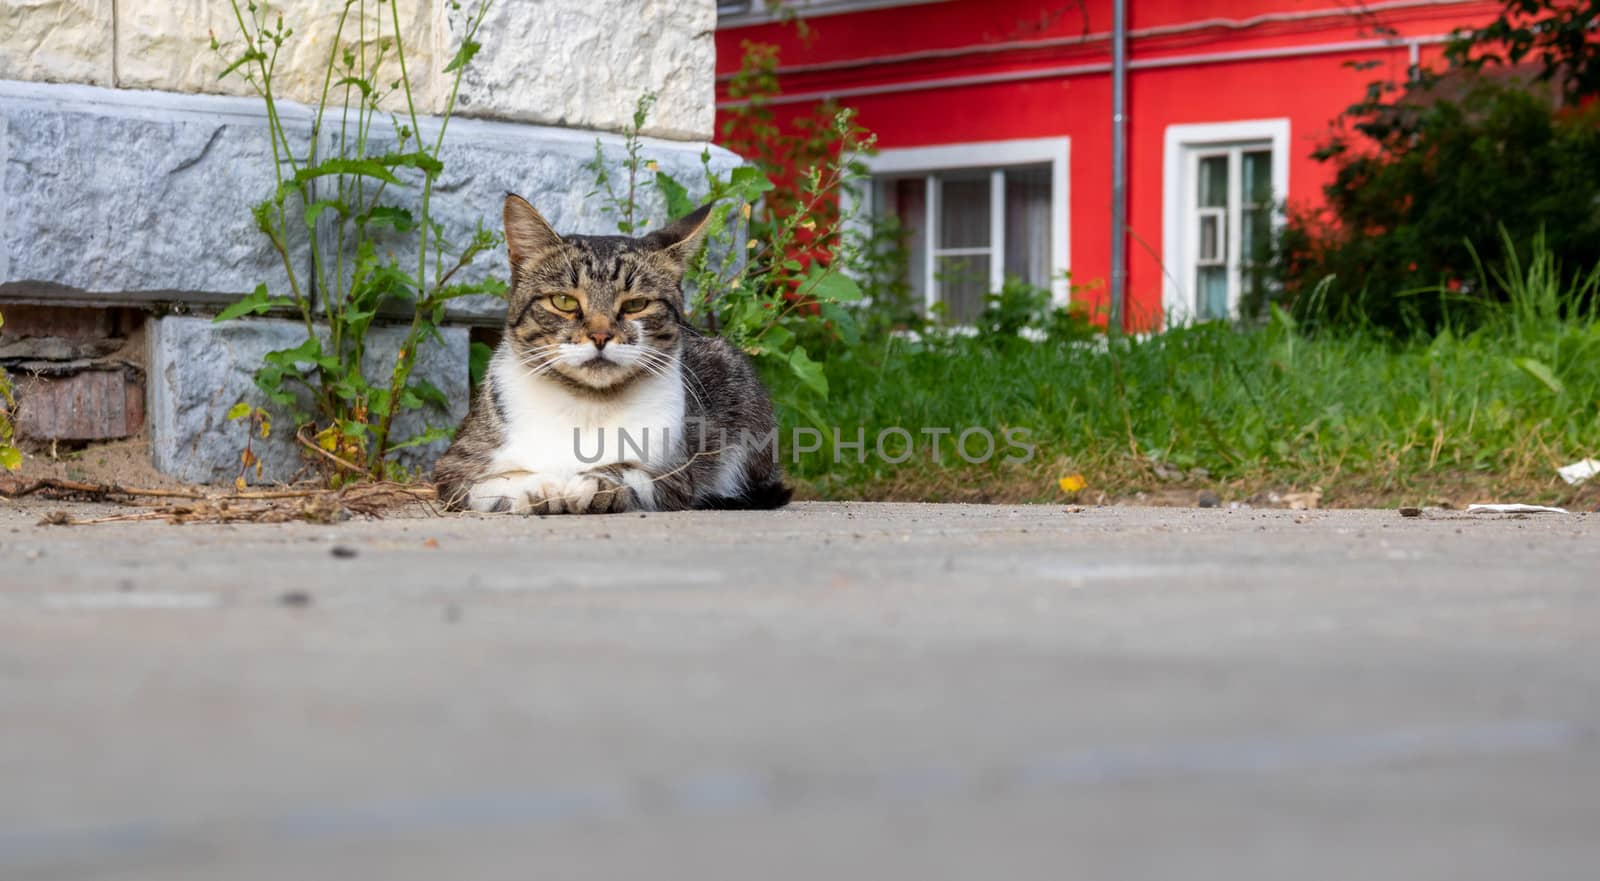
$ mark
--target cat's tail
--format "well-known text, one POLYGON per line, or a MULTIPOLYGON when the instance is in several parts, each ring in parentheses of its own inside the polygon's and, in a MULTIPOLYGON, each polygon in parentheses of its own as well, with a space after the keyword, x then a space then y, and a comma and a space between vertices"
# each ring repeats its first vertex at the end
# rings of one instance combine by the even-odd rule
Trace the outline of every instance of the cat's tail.
POLYGON ((713 497, 700 500, 696 507, 708 510, 770 510, 780 508, 788 504, 792 496, 792 488, 786 485, 780 480, 773 479, 766 482, 748 485, 739 495, 713 497))

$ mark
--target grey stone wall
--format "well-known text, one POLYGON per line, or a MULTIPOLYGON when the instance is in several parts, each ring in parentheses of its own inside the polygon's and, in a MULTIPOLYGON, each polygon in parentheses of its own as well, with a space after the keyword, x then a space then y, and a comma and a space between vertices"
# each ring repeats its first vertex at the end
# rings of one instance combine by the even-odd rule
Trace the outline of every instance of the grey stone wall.
MULTIPOLYGON (((216 323, 206 317, 168 316, 152 321, 149 334, 148 411, 154 465, 163 472, 193 483, 228 483, 238 475, 247 429, 242 422, 228 422, 226 412, 237 402, 262 403, 252 375, 268 352, 296 346, 306 338, 304 324, 270 318, 216 323)), ((455 426, 465 416, 469 400, 468 335, 466 328, 442 328, 444 345, 434 342, 420 349, 415 375, 428 378, 452 403, 445 413, 430 407, 397 416, 391 434, 398 441, 434 426, 455 426)), ((305 464, 290 421, 280 415, 268 440, 252 439, 252 451, 262 459, 264 482, 288 481, 305 464)), ((367 376, 387 376, 407 329, 391 326, 374 329, 369 337, 366 366, 367 376)), ((442 442, 400 450, 397 459, 409 468, 428 468, 448 443, 442 442)))
MULTIPOLYGON (((289 290, 280 260, 250 220, 250 206, 271 194, 275 181, 265 119, 260 100, 0 81, 0 156, 6 157, 0 187, 0 295, 7 283, 50 282, 89 291, 159 291, 243 294, 264 280, 275 294, 289 290)), ((597 141, 613 173, 619 173, 625 144, 619 135, 516 123, 457 118, 451 122, 445 143, 445 171, 436 185, 430 208, 450 239, 463 242, 480 222, 497 228, 503 194, 512 190, 531 200, 561 232, 614 233, 616 220, 593 195, 593 173, 584 167, 594 156, 597 141)), ((704 192, 701 154, 708 151, 714 168, 723 172, 740 162, 730 152, 705 144, 646 139, 643 153, 696 192, 704 192)), ((309 138, 310 112, 286 101, 281 114, 297 137, 309 138)), ((463 278, 505 272, 504 249, 483 257, 463 278)), ((458 317, 485 319, 496 315, 497 303, 462 303, 458 317)), ((664 222, 660 200, 651 186, 640 187, 647 217, 664 222)), ((292 250, 303 280, 311 275, 309 244, 301 238, 292 250)), ((388 197, 402 204, 415 201, 416 193, 390 189, 388 197)), ((437 120, 423 120, 423 131, 436 131, 437 120)))
MULTIPOLYGON (((275 180, 264 112, 258 99, 115 90, 88 86, 0 81, 0 301, 22 290, 36 297, 41 283, 115 295, 132 291, 162 291, 181 304, 187 295, 242 295, 264 281, 275 295, 289 290, 281 261, 250 220, 250 207, 271 193, 275 180)), ((298 344, 303 330, 291 323, 256 318, 214 327, 208 318, 155 318, 150 338, 148 423, 158 468, 189 481, 230 481, 236 473, 244 429, 222 417, 235 401, 261 402, 249 378, 265 352, 298 344)), ((511 190, 530 198, 561 232, 615 233, 616 221, 595 195, 590 163, 598 142, 606 163, 619 176, 625 146, 621 136, 519 123, 460 118, 449 123, 444 169, 430 204, 448 239, 463 242, 480 223, 497 228, 503 194, 511 190)), ((458 326, 445 329, 448 345, 425 357, 418 372, 452 397, 451 413, 433 415, 440 425, 460 420, 467 404, 467 330, 458 326)), ((643 153, 696 192, 704 192, 701 153, 722 173, 740 162, 732 153, 703 144, 647 139, 643 153)), ((261 454, 269 481, 289 478, 300 467, 287 424, 261 454)), ((456 302, 447 323, 498 324, 504 304, 492 298, 456 302)), ((296 139, 310 138, 310 111, 286 102, 281 111, 296 139)), ((461 279, 507 273, 503 248, 480 259, 461 279)), ((660 198, 641 180, 641 200, 649 221, 664 222, 660 198)), ((310 244, 302 238, 290 251, 303 280, 311 276, 310 244)), ((401 330, 390 327, 374 331, 384 342, 391 357, 401 330)), ((407 462, 424 466, 440 449, 408 452, 407 462)), ((391 187, 386 198, 412 205, 416 194, 391 187)), ((439 123, 425 119, 424 132, 439 123)))
MULTIPOLYGON (((287 290, 287 277, 279 259, 251 224, 249 206, 271 192, 275 184, 272 152, 259 102, 235 98, 179 98, 161 93, 127 93, 93 87, 0 82, 4 166, 0 176, 0 282, 42 281, 92 291, 247 292, 263 280, 274 290, 287 290)), ((283 118, 304 151, 309 147, 310 117, 299 108, 289 108, 283 118)), ((309 261, 309 250, 303 242, 294 255, 297 261, 309 261)))

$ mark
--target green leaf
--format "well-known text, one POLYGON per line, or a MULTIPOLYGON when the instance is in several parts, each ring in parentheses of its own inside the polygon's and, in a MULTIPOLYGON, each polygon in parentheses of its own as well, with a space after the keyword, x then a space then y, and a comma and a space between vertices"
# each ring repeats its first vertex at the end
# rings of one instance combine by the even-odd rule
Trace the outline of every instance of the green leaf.
POLYGON ((389 414, 391 409, 391 397, 387 388, 371 388, 368 402, 369 418, 375 417, 380 418, 389 414))
POLYGON ((297 171, 292 182, 296 184, 303 184, 320 177, 335 175, 349 175, 371 177, 378 180, 397 184, 402 183, 385 165, 372 158, 343 158, 337 157, 323 160, 316 165, 297 171))
POLYGON ((447 73, 452 72, 468 64, 481 48, 481 44, 469 39, 464 40, 453 57, 442 71, 447 73))
POLYGON ((225 418, 229 421, 233 421, 248 416, 251 411, 250 405, 245 402, 241 401, 235 404, 228 410, 225 418))
POLYGON ((254 382, 257 387, 271 402, 283 405, 290 405, 295 403, 295 395, 283 389, 281 384, 284 372, 281 368, 271 365, 267 365, 258 370, 254 378, 254 382))
POLYGON ((858 345, 861 339, 858 322, 853 314, 835 302, 824 302, 820 304, 819 310, 822 317, 832 323, 834 330, 842 341, 851 346, 858 345))
POLYGON ((22 458, 20 450, 14 446, 6 444, 0 446, 0 468, 7 470, 15 470, 19 469, 22 463, 22 458))
POLYGON ((319 364, 323 357, 320 340, 315 337, 308 337, 296 348, 278 350, 267 353, 263 358, 266 363, 285 369, 294 369, 298 364, 305 363, 319 364))
POLYGON ((729 179, 729 189, 737 194, 745 201, 755 201, 762 194, 774 189, 774 184, 758 168, 751 166, 740 166, 731 171, 729 179))
POLYGON ((266 312, 274 306, 292 302, 281 299, 275 301, 269 295, 265 283, 258 285, 254 291, 227 307, 213 319, 214 323, 218 323, 238 318, 246 314, 261 314, 266 312))
POLYGON ((655 176, 655 183, 665 198, 669 220, 676 220, 693 212, 697 206, 690 198, 686 189, 671 176, 663 172, 657 172, 655 176))
POLYGON ((822 364, 811 359, 805 349, 797 346, 790 354, 788 362, 793 373, 808 387, 825 399, 828 395, 828 384, 822 364))
POLYGON ((415 228, 416 224, 412 214, 406 209, 394 206, 378 205, 368 211, 364 223, 367 227, 389 227, 400 233, 408 232, 415 228))
POLYGON ((415 168, 424 172, 431 178, 443 171, 443 163, 431 154, 423 151, 413 151, 404 153, 391 153, 380 156, 376 161, 382 165, 389 167, 408 167, 415 168))
POLYGON ((1564 392, 1564 386, 1549 367, 1542 362, 1531 358, 1517 358, 1512 362, 1517 366, 1544 385, 1555 394, 1559 395, 1564 392))
POLYGON ((333 88, 345 86, 354 86, 358 88, 364 98, 369 98, 373 92, 373 88, 371 84, 365 80, 354 76, 346 76, 333 83, 333 88))
POLYGON ((387 445, 390 451, 432 443, 436 441, 453 437, 455 431, 454 427, 432 427, 414 436, 400 442, 387 445))
POLYGON ((840 302, 853 302, 862 298, 862 292, 856 281, 837 269, 818 264, 813 266, 798 291, 799 295, 840 302))
POLYGON ((424 379, 416 379, 411 386, 411 390, 424 402, 447 411, 449 407, 449 399, 443 392, 431 383, 424 379))
POLYGON ((250 50, 229 65, 217 76, 217 80, 220 81, 240 67, 251 62, 258 60, 265 60, 266 56, 264 53, 258 50, 250 50))
POLYGON ((316 221, 322 212, 332 207, 342 216, 348 211, 342 200, 334 199, 327 199, 314 202, 305 207, 304 215, 307 227, 314 230, 316 221))
POLYGON ((764 331, 757 343, 763 350, 778 353, 784 352, 796 340, 793 332, 779 324, 773 324, 764 331))

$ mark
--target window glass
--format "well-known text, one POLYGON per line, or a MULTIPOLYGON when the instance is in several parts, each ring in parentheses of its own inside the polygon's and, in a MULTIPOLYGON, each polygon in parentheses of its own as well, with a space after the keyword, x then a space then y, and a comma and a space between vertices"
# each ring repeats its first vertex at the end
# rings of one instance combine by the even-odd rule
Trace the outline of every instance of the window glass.
POLYGON ((1198 205, 1203 208, 1208 207, 1226 207, 1228 191, 1228 155, 1202 157, 1199 161, 1199 182, 1198 205))
POLYGON ((1242 154, 1242 190, 1246 202, 1252 205, 1262 205, 1272 200, 1271 163, 1271 150, 1255 150, 1242 154))
POLYGON ((1226 216, 1219 212, 1209 212, 1199 215, 1198 259, 1201 264, 1221 262, 1225 259, 1225 242, 1223 238, 1223 224, 1226 216))
POLYGON ((907 258, 904 266, 902 279, 913 293, 913 302, 919 304, 926 302, 926 261, 927 257, 926 212, 926 179, 919 176, 898 178, 880 179, 877 189, 880 211, 897 218, 903 231, 907 258))
POLYGON ((988 247, 990 235, 990 204, 991 186, 988 173, 980 177, 944 178, 941 182, 939 247, 946 248, 988 247))
POLYGON ((982 311, 985 297, 989 290, 990 257, 986 255, 952 255, 939 257, 936 269, 936 281, 939 285, 940 299, 945 305, 947 317, 951 320, 960 323, 968 323, 976 319, 982 311))
POLYGON ((1225 266, 1202 267, 1197 271, 1198 283, 1197 312, 1201 320, 1219 319, 1228 317, 1228 272, 1225 266))
POLYGON ((1047 287, 1049 283, 1051 244, 1051 170, 1048 165, 1005 169, 1005 213, 1004 272, 1021 278, 1036 286, 1047 287))

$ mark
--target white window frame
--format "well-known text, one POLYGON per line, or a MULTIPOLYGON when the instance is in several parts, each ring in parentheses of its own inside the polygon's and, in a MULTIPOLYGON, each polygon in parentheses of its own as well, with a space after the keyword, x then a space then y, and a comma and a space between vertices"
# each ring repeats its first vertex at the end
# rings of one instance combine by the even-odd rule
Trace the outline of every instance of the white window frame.
MULTIPOLYGON (((956 256, 965 251, 990 253, 990 288, 997 291, 1004 279, 1004 167, 1048 164, 1051 169, 1051 224, 1050 287, 1053 305, 1066 306, 1071 292, 1066 275, 1070 267, 1069 188, 1070 137, 958 143, 916 148, 887 148, 861 159, 873 177, 925 176, 928 238, 923 268, 925 308, 930 308, 938 301, 936 276, 939 256, 956 256), (936 174, 975 168, 995 169, 991 175, 991 207, 990 246, 982 249, 942 249, 937 247, 938 188, 935 184, 936 174)), ((868 199, 873 199, 876 187, 868 187, 868 199)), ((880 207, 869 203, 869 210, 877 212, 880 207)), ((846 214, 852 213, 853 206, 846 205, 846 214)))
MULTIPOLYGON (((1198 227, 1185 222, 1196 213, 1198 161, 1201 156, 1223 154, 1243 146, 1265 144, 1271 151, 1272 201, 1279 202, 1288 195, 1290 121, 1286 117, 1213 123, 1168 125, 1165 131, 1163 189, 1163 307, 1169 323, 1184 323, 1194 320, 1197 313, 1193 283, 1198 247, 1198 227)), ((1239 218, 1233 216, 1242 211, 1241 177, 1236 162, 1230 159, 1229 198, 1222 229, 1230 273, 1228 310, 1231 316, 1237 314, 1242 287, 1239 218)), ((1271 222, 1275 231, 1283 225, 1283 215, 1275 210, 1271 222)))

